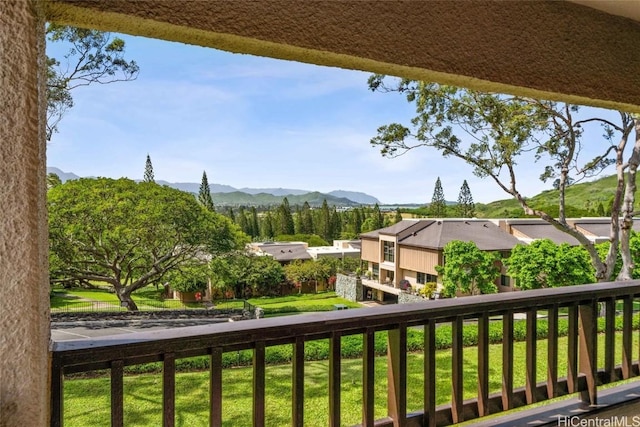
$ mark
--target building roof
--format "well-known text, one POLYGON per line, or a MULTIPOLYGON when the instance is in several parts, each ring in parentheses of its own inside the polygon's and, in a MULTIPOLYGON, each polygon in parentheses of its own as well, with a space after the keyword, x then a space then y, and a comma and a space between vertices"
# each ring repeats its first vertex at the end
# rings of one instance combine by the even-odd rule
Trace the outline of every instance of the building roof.
POLYGON ((305 260, 312 259, 311 255, 307 252, 307 245, 304 243, 261 243, 254 246, 263 253, 271 256, 278 261, 283 262, 297 260, 305 260))
POLYGON ((557 244, 561 244, 565 243, 574 246, 580 245, 577 239, 566 233, 557 229, 552 225, 542 220, 531 220, 533 221, 508 222, 512 229, 517 231, 527 238, 532 240, 549 239, 557 244))
MULTIPOLYGON (((595 237, 608 238, 610 234, 610 228, 611 220, 608 218, 586 218, 582 219, 579 219, 572 221, 574 226, 595 237)), ((640 231, 640 225, 639 221, 635 220, 632 229, 636 231, 640 231)))
POLYGON ((360 237, 377 239, 381 235, 385 235, 398 236, 402 234, 410 234, 416 231, 429 225, 428 224, 436 221, 432 219, 405 219, 393 225, 366 233, 361 234, 360 237))
POLYGON ((503 230, 491 221, 487 220, 483 220, 443 219, 445 220, 430 221, 421 229, 401 240, 399 244, 410 246, 414 246, 437 249, 441 249, 448 243, 455 240, 462 241, 473 241, 480 250, 496 250, 500 251, 509 250, 521 242, 516 238, 503 230))

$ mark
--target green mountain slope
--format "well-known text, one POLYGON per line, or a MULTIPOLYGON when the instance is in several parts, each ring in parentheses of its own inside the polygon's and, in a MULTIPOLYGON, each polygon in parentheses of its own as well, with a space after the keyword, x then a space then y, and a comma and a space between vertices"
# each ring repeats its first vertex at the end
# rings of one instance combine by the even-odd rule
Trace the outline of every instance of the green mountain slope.
MULTIPOLYGON (((211 193, 215 206, 276 206, 281 204, 285 196, 275 196, 271 194, 263 193, 259 193, 254 195, 242 192, 237 191, 228 193, 211 193)), ((286 195, 290 206, 303 205, 306 200, 311 207, 320 207, 325 199, 330 206, 359 206, 359 204, 348 199, 329 195, 318 192, 311 192, 306 194, 296 195, 286 195)))
MULTIPOLYGON (((601 202, 606 213, 614 195, 617 180, 615 174, 594 181, 572 185, 567 189, 566 198, 567 217, 598 216, 598 207, 601 202)), ((523 217, 523 211, 516 199, 506 199, 484 204, 476 204, 476 216, 480 218, 523 217)), ((527 200, 531 206, 538 209, 542 209, 554 216, 558 214, 558 190, 547 190, 527 200)))

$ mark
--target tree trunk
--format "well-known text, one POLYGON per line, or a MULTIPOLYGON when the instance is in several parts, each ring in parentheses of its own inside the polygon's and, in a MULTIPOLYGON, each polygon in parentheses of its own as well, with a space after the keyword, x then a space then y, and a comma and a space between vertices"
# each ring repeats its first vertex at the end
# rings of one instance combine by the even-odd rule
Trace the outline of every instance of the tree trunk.
POLYGON ((126 307, 128 311, 138 311, 138 308, 136 304, 131 297, 130 293, 124 290, 120 292, 116 292, 122 305, 126 304, 126 307))
POLYGON ((640 119, 635 118, 634 125, 636 133, 636 138, 632 153, 628 162, 627 183, 625 190, 624 199, 621 210, 622 220, 620 234, 620 249, 622 260, 622 268, 616 280, 631 280, 634 267, 633 260, 631 256, 629 243, 632 229, 636 186, 636 174, 640 158, 640 119))

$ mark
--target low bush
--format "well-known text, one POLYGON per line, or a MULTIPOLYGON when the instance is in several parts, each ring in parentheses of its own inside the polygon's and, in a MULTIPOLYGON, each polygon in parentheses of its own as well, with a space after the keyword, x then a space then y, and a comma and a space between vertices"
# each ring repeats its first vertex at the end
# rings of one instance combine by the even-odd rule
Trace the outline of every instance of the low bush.
MULTIPOLYGON (((284 344, 265 348, 265 362, 270 365, 290 363, 293 356, 293 345, 284 344)), ((363 336, 359 334, 344 336, 341 340, 341 356, 345 359, 361 358, 363 353, 363 336)), ((329 340, 318 340, 305 343, 305 361, 325 360, 329 358, 329 340)), ((222 364, 224 368, 246 366, 251 365, 254 353, 250 350, 223 353, 222 364)), ((202 356, 176 360, 176 367, 177 371, 191 371, 209 369, 210 358, 206 356, 202 356)), ((435 332, 435 347, 439 350, 451 348, 452 344, 452 325, 446 323, 437 326, 435 332)), ((424 340, 424 335, 422 330, 418 328, 409 328, 407 332, 407 352, 418 352, 423 350, 424 340)), ((478 332, 476 323, 469 322, 463 326, 463 345, 467 347, 478 346, 478 332)), ((490 321, 489 328, 489 343, 494 344, 501 343, 503 338, 502 320, 490 321)), ((381 356, 387 353, 387 331, 382 331, 375 334, 374 348, 376 356, 381 356)), ((159 362, 132 366, 125 368, 128 373, 144 373, 161 371, 162 366, 159 362)), ((524 341, 526 337, 526 320, 514 320, 514 341, 524 341)), ((544 319, 537 319, 537 339, 545 339, 548 335, 548 321, 544 319)), ((561 317, 558 321, 558 336, 564 336, 568 335, 568 320, 561 317)), ((615 324, 617 332, 622 330, 623 321, 622 316, 617 316, 615 324)), ((598 331, 603 333, 605 326, 605 318, 598 318, 598 331)), ((639 316, 633 316, 633 328, 637 330, 640 326, 640 320, 639 316)))

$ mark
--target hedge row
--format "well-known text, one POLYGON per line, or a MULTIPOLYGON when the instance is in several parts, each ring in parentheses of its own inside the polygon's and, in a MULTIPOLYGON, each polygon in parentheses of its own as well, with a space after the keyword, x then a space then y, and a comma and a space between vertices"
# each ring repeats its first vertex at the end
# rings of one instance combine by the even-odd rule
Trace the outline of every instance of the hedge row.
MULTIPOLYGON (((341 337, 341 357, 347 359, 361 358, 363 353, 363 339, 361 334, 341 337)), ((293 345, 279 345, 266 348, 265 359, 267 364, 282 364, 291 362, 293 355, 293 345)), ((310 361, 327 360, 329 356, 329 339, 305 342, 305 360, 310 361)), ((224 368, 246 366, 251 365, 253 354, 251 350, 223 353, 222 363, 224 368)), ((176 360, 176 370, 183 371, 204 370, 209 368, 209 358, 205 356, 176 360)), ((435 345, 438 350, 452 348, 452 326, 448 324, 441 324, 436 328, 435 345)), ((407 352, 423 351, 423 330, 411 327, 407 332, 407 352)), ((477 323, 466 323, 463 328, 463 346, 476 346, 478 342, 477 323)), ((496 344, 502 342, 502 320, 489 322, 489 343, 496 344)), ((145 373, 161 371, 162 366, 158 363, 153 363, 125 367, 127 373, 145 373)), ((375 354, 379 356, 387 354, 387 331, 375 333, 375 354)), ((526 340, 526 320, 514 320, 514 341, 522 341, 526 340)), ((537 319, 537 339, 545 339, 548 335, 548 321, 544 319, 537 319)), ((561 317, 558 321, 558 336, 564 336, 568 335, 568 320, 561 317)), ((605 325, 605 318, 598 318, 598 331, 603 333, 605 325)), ((616 331, 622 330, 623 319, 620 315, 616 319, 616 331)), ((637 330, 640 326, 640 320, 639 316, 633 316, 633 328, 637 330)))

